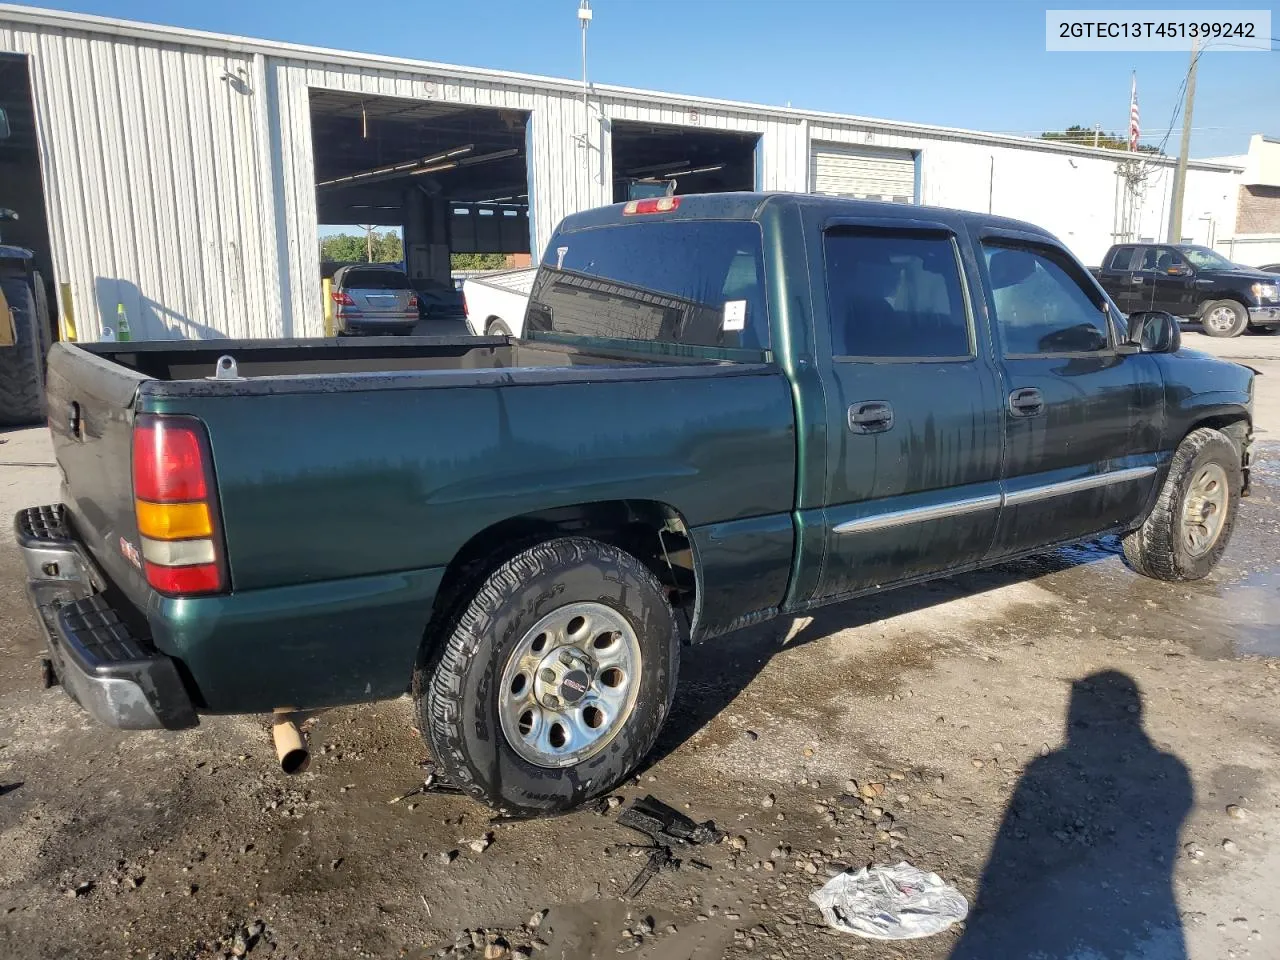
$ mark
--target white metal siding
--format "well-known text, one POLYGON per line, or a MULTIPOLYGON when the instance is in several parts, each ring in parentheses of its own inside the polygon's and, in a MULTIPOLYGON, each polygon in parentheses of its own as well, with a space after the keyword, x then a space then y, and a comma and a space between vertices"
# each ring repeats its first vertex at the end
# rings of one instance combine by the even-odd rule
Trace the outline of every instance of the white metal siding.
POLYGON ((811 153, 810 185, 813 192, 818 194, 899 202, 913 202, 916 195, 914 154, 908 150, 854 146, 837 144, 814 144, 811 153))
POLYGON ((268 168, 265 134, 255 115, 250 59, 175 45, 124 43, 87 33, 12 27, 0 31, 0 49, 29 54, 56 278, 70 283, 81 338, 97 338, 102 320, 114 327, 117 302, 124 304, 135 338, 263 337, 279 334, 281 307, 273 261, 274 234, 269 201, 258 188, 259 178, 268 168))
MULTIPOLYGON (((83 338, 97 337, 99 311, 113 323, 116 301, 124 302, 137 336, 306 336, 322 332, 309 88, 317 87, 530 111, 529 153, 534 254, 539 254, 562 216, 612 201, 610 121, 627 120, 758 133, 758 181, 764 190, 809 191, 813 145, 898 158, 898 184, 905 186, 906 156, 918 155, 911 181, 922 202, 1026 219, 1055 232, 1084 261, 1095 264, 1115 237, 1119 204, 1117 168, 1125 156, 997 135, 616 88, 593 89, 586 121, 579 89, 571 82, 219 36, 0 4, 0 50, 30 54, 56 279, 71 283, 83 338), (584 127, 589 131, 589 149, 579 145, 584 127)), ((1237 171, 1193 165, 1188 174, 1183 234, 1222 243, 1234 233, 1237 171)), ((1165 236, 1172 165, 1153 162, 1136 218, 1141 236, 1165 236)))

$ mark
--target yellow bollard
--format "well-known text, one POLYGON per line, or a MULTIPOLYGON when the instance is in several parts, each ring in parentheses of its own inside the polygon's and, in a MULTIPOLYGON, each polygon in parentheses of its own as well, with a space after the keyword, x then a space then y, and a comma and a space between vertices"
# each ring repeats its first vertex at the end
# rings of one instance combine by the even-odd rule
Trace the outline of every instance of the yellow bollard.
POLYGON ((323 311, 324 323, 324 337, 331 338, 336 336, 334 319, 333 302, 331 294, 332 288, 332 280, 327 278, 322 280, 323 311))
POLYGON ((74 342, 78 339, 75 319, 71 284, 67 282, 59 283, 61 305, 60 326, 60 340, 74 342))

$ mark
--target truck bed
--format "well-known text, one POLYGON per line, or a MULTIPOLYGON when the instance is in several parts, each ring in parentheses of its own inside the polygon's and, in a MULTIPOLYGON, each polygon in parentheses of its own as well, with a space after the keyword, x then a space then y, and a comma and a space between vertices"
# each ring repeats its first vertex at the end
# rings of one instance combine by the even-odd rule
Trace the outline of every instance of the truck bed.
POLYGON ((198 709, 235 712, 270 709, 273 702, 340 703, 397 695, 403 688, 445 568, 477 533, 575 504, 659 502, 677 511, 705 556, 724 556, 725 586, 708 592, 702 619, 713 626, 731 615, 733 582, 758 582, 757 567, 767 555, 767 588, 780 600, 790 568, 796 443, 790 390, 781 369, 758 351, 735 363, 706 348, 644 352, 616 345, 463 337, 268 342, 245 341, 55 344, 49 358, 49 418, 63 483, 66 525, 96 563, 121 611, 138 611, 135 633, 200 677, 198 709), (131 462, 135 420, 144 414, 197 418, 207 432, 230 577, 228 595, 172 600, 150 590, 139 564, 131 462), (290 670, 243 671, 267 649, 290 670), (213 378, 221 356, 234 357, 239 379, 213 378))
POLYGON ((699 362, 701 358, 666 355, 657 356, 618 350, 595 349, 585 350, 568 344, 523 342, 503 337, 399 337, 321 340, 239 341, 161 341, 79 344, 81 350, 152 379, 167 382, 213 378, 220 357, 233 357, 240 378, 441 371, 653 365, 657 363, 685 364, 699 362))

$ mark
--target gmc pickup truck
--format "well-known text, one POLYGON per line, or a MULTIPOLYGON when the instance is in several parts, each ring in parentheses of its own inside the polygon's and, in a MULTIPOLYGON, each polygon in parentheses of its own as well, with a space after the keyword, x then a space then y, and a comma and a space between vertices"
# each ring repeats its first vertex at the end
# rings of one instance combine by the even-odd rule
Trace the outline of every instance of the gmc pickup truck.
POLYGON ((795 195, 726 194, 641 199, 568 217, 553 235, 533 287, 523 338, 54 345, 49 361, 49 419, 63 483, 62 503, 22 511, 15 522, 55 673, 67 691, 101 722, 127 728, 194 726, 202 714, 296 711, 413 694, 423 737, 443 773, 472 795, 512 815, 558 812, 611 789, 646 757, 675 697, 681 649, 778 616, 1116 531, 1134 570, 1169 582, 1206 576, 1225 550, 1248 477, 1253 373, 1181 347, 1176 320, 1159 312, 1122 316, 1087 272, 1049 233, 1024 223, 963 212, 795 195))
POLYGON ((1235 337, 1249 329, 1261 331, 1280 329, 1280 291, 1275 274, 1234 264, 1207 247, 1183 244, 1124 244, 1110 247, 1101 266, 1092 272, 1122 312, 1163 311, 1183 319, 1198 320, 1206 334, 1215 337, 1235 337))

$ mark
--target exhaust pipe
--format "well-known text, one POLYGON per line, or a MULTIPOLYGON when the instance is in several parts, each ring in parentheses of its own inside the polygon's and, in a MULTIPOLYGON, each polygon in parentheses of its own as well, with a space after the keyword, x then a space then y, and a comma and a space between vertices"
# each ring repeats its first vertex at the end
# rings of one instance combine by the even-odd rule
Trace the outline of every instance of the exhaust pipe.
POLYGON ((310 759, 305 737, 295 719, 296 714, 290 709, 278 709, 274 714, 272 736, 281 770, 286 774, 297 774, 306 770, 310 759))

